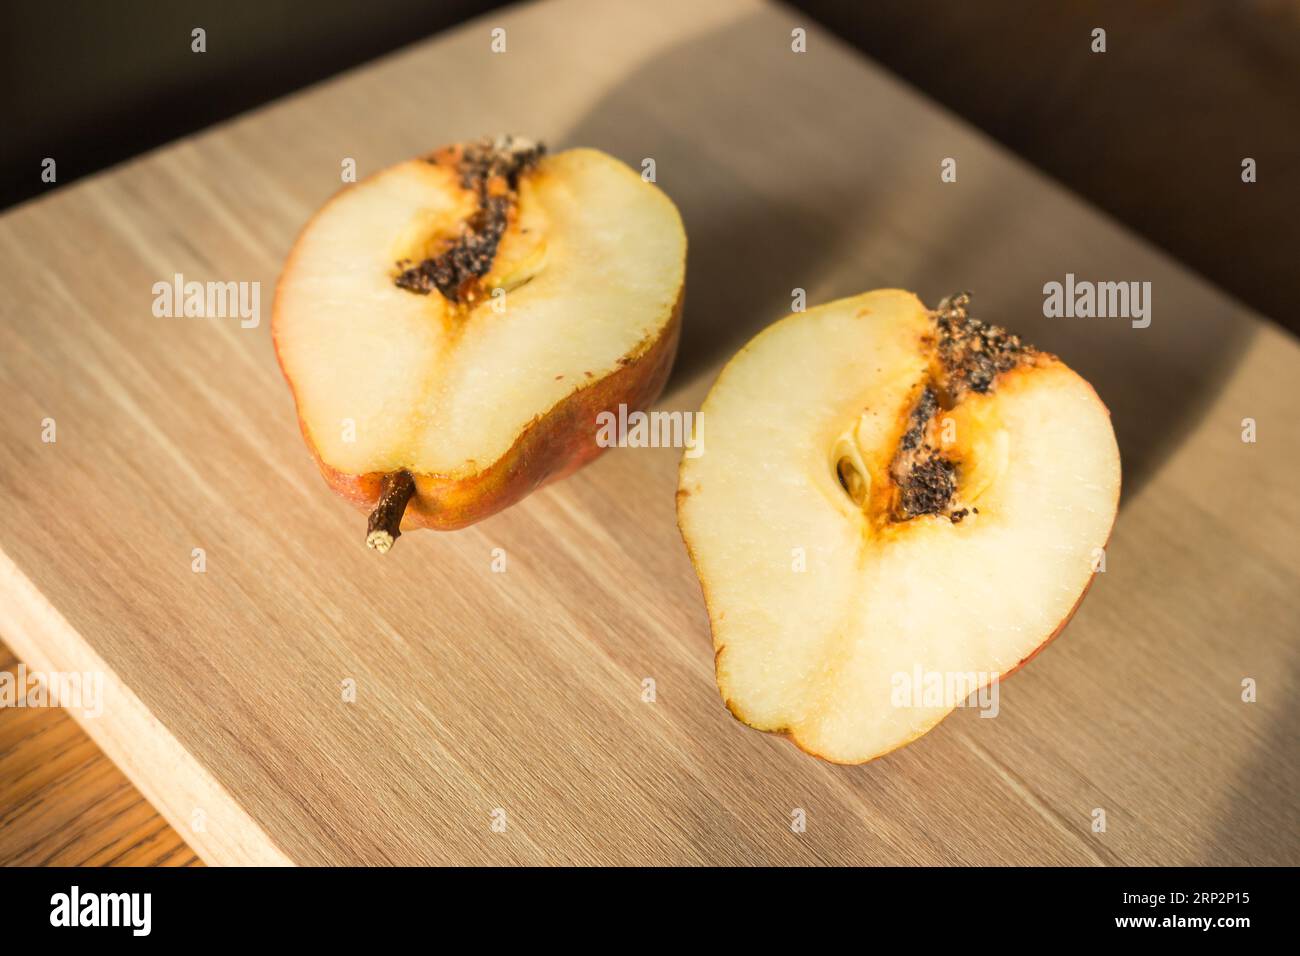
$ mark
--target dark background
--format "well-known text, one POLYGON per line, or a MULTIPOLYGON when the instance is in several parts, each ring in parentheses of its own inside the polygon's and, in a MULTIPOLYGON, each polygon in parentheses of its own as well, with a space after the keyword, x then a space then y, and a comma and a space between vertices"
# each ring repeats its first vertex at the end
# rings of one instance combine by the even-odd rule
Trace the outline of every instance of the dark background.
MULTIPOLYGON (((1251 306, 1297 332, 1300 325, 1288 293, 1300 238, 1300 0, 881 0, 837 3, 805 0, 790 15, 818 22, 1251 306), (1249 155, 1258 163, 1258 183, 1241 183, 1241 160, 1249 155), (1092 28, 1107 29, 1107 53, 1090 52, 1092 28)), ((56 158, 59 186, 501 5, 483 0, 342 0, 233 2, 138 0, 116 3, 75 0, 63 3, 7 3, 0 49, 0 117, 4 146, 0 174, 0 208, 53 189, 39 179, 43 157, 56 158), (190 53, 190 30, 205 27, 209 49, 201 56, 190 53)))

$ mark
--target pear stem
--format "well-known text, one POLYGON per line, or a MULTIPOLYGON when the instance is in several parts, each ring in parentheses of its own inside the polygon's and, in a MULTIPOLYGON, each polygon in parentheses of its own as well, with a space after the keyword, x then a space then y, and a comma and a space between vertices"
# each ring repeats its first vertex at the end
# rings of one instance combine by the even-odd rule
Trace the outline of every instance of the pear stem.
POLYGON ((376 506, 369 516, 366 543, 368 547, 381 553, 387 553, 401 533, 400 524, 408 503, 415 491, 414 479, 409 472, 402 470, 388 475, 384 478, 380 497, 376 506))

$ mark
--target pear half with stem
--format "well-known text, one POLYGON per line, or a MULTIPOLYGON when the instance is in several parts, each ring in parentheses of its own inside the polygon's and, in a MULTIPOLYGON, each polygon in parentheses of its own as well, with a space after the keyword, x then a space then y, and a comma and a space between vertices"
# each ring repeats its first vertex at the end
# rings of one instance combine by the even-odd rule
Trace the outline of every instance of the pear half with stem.
POLYGON ((604 411, 644 408, 656 398, 668 376, 677 346, 685 273, 686 238, 678 211, 664 193, 621 162, 594 149, 575 149, 549 155, 531 143, 507 137, 451 146, 384 170, 336 195, 307 225, 295 243, 278 283, 273 319, 275 350, 295 398, 302 433, 330 487, 370 514, 366 543, 383 553, 409 528, 456 529, 483 519, 599 455, 597 416, 604 411))

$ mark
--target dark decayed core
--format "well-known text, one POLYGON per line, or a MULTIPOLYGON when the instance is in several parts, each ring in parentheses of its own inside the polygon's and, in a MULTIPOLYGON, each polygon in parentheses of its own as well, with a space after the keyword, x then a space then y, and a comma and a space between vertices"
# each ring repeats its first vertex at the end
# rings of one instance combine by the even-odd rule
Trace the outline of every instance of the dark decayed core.
POLYGON ((518 180, 521 173, 535 164, 545 151, 544 145, 503 137, 496 140, 486 139, 431 155, 427 161, 433 163, 454 163, 459 169, 462 188, 474 190, 478 199, 478 209, 462 226, 461 233, 449 247, 437 255, 414 265, 398 262, 400 271, 395 280, 396 286, 425 296, 436 289, 450 302, 459 304, 473 298, 476 282, 489 272, 517 199, 518 180))
POLYGON ((953 407, 968 392, 984 394, 993 389, 997 375, 1033 360, 1039 353, 1006 330, 970 317, 967 311, 971 299, 966 293, 944 299, 932 315, 935 324, 937 365, 912 409, 889 472, 899 490, 893 518, 904 521, 923 514, 945 514, 956 524, 971 513, 965 508, 950 511, 957 486, 958 463, 935 446, 933 435, 937 418, 943 409, 953 407))

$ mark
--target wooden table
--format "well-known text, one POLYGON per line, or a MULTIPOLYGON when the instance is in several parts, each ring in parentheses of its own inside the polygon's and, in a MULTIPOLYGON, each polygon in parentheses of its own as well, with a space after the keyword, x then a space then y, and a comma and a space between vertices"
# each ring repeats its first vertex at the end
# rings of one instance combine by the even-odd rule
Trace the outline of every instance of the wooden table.
MULTIPOLYGON (((200 865, 196 855, 63 708, 12 707, 0 710, 0 866, 158 865, 175 866, 200 865)), ((19 661, 0 644, 0 671, 19 676, 19 661)))
MULTIPOLYGON (((0 634, 32 669, 104 673, 104 713, 82 725, 207 863, 1297 863, 1296 635, 1300 596, 1295 468, 1300 429, 1290 398, 1300 371, 1298 344, 811 26, 805 54, 790 51, 797 12, 749 3, 620 5, 567 0, 504 11, 76 185, 0 217, 0 483, 0 634), (269 342, 270 289, 299 226, 337 187, 344 157, 365 173, 445 142, 503 130, 603 148, 634 164, 653 156, 659 183, 681 207, 691 241, 683 350, 661 407, 695 409, 723 360, 806 289, 811 303, 883 285, 913 288, 928 301, 969 288, 981 313, 1064 357, 1094 383, 1113 412, 1125 462, 1125 498, 1103 575, 1066 635, 1004 688, 996 721, 961 710, 916 744, 863 768, 828 766, 730 719, 713 685, 705 612, 674 523, 676 451, 620 450, 486 523, 452 535, 414 534, 383 559, 360 546, 360 516, 329 495, 305 452, 269 342), (1042 317, 1042 285, 1065 277, 1152 282, 1153 323, 1042 317), (179 272, 188 279, 262 282, 262 323, 153 317, 151 287, 179 272), (943 158, 958 160, 958 182, 940 182, 943 158), (506 28, 507 53, 491 53, 492 28, 506 28), (490 572, 492 549, 506 549, 508 572, 490 572), (1242 419, 1257 422, 1258 441, 1242 442, 1242 419), (56 421, 57 442, 42 442, 43 419, 56 421), (806 811, 807 832, 791 831, 793 810, 806 811), (655 703, 640 698, 645 677, 657 682, 655 703), (1258 701, 1241 700, 1246 678, 1257 682, 1258 701)), ((5 828, 23 828, 23 813, 3 809, 5 828)))

